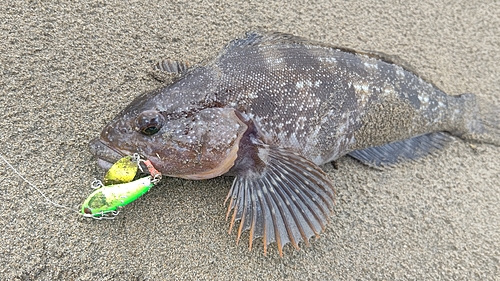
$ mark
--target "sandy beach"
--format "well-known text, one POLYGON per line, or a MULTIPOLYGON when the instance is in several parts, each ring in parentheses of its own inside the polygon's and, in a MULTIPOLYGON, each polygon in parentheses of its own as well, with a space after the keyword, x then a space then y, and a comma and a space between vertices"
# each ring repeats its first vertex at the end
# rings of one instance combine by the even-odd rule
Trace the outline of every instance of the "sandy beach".
POLYGON ((500 1, 418 1, 414 3, 395 1, 290 1, 286 3, 261 1, 76 1, 7 1, 0 6, 0 153, 27 179, 36 185, 48 198, 71 209, 55 208, 0 160, 0 279, 5 280, 500 280, 500 147, 457 140, 445 149, 425 159, 382 171, 371 169, 348 157, 339 158, 337 170, 330 164, 321 167, 333 178, 338 196, 336 206, 326 230, 307 247, 303 244, 298 252, 288 244, 281 259, 275 244, 263 256, 262 241, 255 241, 252 251, 248 251, 248 233, 237 246, 235 233, 228 234, 224 202, 232 181, 230 176, 195 182, 168 177, 143 197, 126 207, 116 219, 98 221, 77 216, 78 207, 90 193, 90 181, 103 176, 88 149, 88 142, 99 134, 103 126, 137 95, 163 85, 151 76, 152 63, 161 59, 176 59, 196 64, 213 57, 226 43, 250 30, 280 31, 352 49, 377 51, 396 56, 448 94, 474 93, 483 101, 500 106, 500 1))

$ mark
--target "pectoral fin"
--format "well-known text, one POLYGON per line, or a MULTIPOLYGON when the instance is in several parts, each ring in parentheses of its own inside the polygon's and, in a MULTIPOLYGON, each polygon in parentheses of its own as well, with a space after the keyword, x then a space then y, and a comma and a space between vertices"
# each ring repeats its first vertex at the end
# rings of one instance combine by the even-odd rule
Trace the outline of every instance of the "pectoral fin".
POLYGON ((286 149, 259 144, 255 150, 255 156, 264 166, 259 169, 252 169, 239 172, 234 181, 226 201, 229 200, 227 215, 233 210, 231 221, 230 232, 235 222, 239 221, 237 241, 238 242, 243 231, 250 230, 250 249, 255 238, 263 237, 264 253, 270 243, 276 242, 281 257, 283 246, 289 242, 298 249, 298 244, 302 241, 309 245, 308 239, 313 236, 317 236, 325 227, 334 204, 334 187, 328 176, 316 165, 302 156, 286 149))

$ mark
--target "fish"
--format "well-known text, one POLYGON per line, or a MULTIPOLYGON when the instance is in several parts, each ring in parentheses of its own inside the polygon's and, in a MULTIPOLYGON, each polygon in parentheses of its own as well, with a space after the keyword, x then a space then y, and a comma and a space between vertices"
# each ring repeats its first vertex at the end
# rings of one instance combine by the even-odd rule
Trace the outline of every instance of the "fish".
POLYGON ((445 147, 457 138, 500 146, 499 107, 481 105, 474 94, 448 95, 407 67, 399 65, 393 58, 380 53, 356 51, 277 32, 250 31, 241 37, 230 41, 214 58, 192 66, 176 61, 166 61, 158 64, 158 69, 177 76, 174 80, 158 89, 141 94, 118 114, 89 145, 100 167, 106 168, 125 155, 138 153, 148 159, 163 175, 193 180, 203 180, 225 175, 235 177, 226 199, 227 207, 226 220, 230 220, 229 232, 237 226, 237 243, 244 232, 249 232, 249 250, 255 239, 262 238, 265 255, 271 242, 276 244, 281 257, 285 245, 290 244, 298 250, 300 244, 310 245, 309 240, 324 231, 334 208, 336 196, 333 179, 319 167, 344 156, 352 157, 371 167, 381 169, 421 158, 445 147))

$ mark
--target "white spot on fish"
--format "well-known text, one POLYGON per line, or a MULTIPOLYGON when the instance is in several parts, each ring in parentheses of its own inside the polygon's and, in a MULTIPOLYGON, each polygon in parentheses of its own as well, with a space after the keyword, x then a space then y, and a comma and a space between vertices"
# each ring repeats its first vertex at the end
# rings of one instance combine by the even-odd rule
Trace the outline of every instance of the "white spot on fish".
POLYGON ((308 88, 312 88, 313 84, 311 80, 305 80, 301 81, 298 81, 296 84, 296 88, 299 90, 305 88, 305 86, 310 87, 308 88))
POLYGON ((336 58, 332 57, 321 57, 317 59, 321 62, 327 63, 334 64, 337 62, 336 58))
POLYGON ((369 84, 365 83, 360 83, 362 84, 354 84, 353 86, 360 105, 363 106, 365 106, 367 102, 370 95, 370 89, 369 84))
POLYGON ((421 103, 425 104, 429 103, 429 97, 427 93, 426 92, 422 92, 424 93, 420 93, 418 96, 418 100, 419 99, 421 103))
POLYGON ((405 73, 402 67, 399 66, 395 66, 396 70, 397 77, 398 75, 400 78, 404 78, 405 77, 405 73))
POLYGON ((393 87, 391 86, 393 85, 387 85, 384 89, 381 95, 382 96, 390 96, 395 94, 395 91, 393 87))
POLYGON ((358 92, 364 94, 368 93, 369 88, 368 84, 354 84, 354 87, 357 93, 358 92))
POLYGON ((247 94, 248 98, 253 99, 259 98, 258 97, 257 93, 253 92, 251 92, 247 94))
POLYGON ((378 69, 378 66, 376 62, 370 61, 366 61, 368 62, 364 62, 364 64, 365 68, 370 69, 378 69))

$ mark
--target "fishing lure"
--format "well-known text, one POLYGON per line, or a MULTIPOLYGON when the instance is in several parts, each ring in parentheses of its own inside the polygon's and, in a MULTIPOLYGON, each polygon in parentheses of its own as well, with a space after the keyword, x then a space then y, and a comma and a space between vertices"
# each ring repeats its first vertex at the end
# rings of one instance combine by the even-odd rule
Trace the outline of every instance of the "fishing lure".
POLYGON ((155 183, 150 175, 131 182, 106 186, 103 186, 97 189, 86 199, 82 205, 81 212, 84 217, 98 218, 111 215, 114 216, 118 214, 117 209, 126 205, 134 201, 147 192, 155 183))
POLYGON ((24 181, 32 188, 38 192, 47 202, 58 208, 63 208, 72 211, 84 216, 96 219, 107 218, 112 218, 118 214, 118 208, 125 206, 134 201, 147 192, 147 191, 161 180, 162 175, 152 164, 149 160, 144 160, 137 154, 124 157, 115 163, 106 174, 104 179, 105 183, 116 183, 111 185, 105 185, 96 179, 91 186, 96 190, 83 202, 80 213, 72 208, 59 204, 51 200, 36 186, 19 173, 15 167, 0 154, 0 159, 4 162, 24 181), (139 168, 142 173, 146 173, 141 165, 146 166, 148 176, 132 181, 137 175, 139 168))
POLYGON ((81 209, 81 213, 84 217, 88 217, 97 219, 115 217, 118 213, 118 209, 136 200, 148 191, 153 186, 159 182, 162 176, 160 172, 156 170, 149 160, 143 160, 137 153, 132 156, 126 156, 117 161, 108 171, 104 178, 104 184, 97 180, 92 183, 92 187, 96 189, 83 203, 81 209), (146 167, 150 175, 136 180, 132 181, 136 176, 139 169, 144 172, 142 164, 146 167))
POLYGON ((138 164, 139 157, 135 155, 133 156, 126 156, 117 161, 113 166, 109 169, 104 177, 104 185, 111 185, 116 184, 127 183, 133 181, 137 173, 139 165, 138 164))

